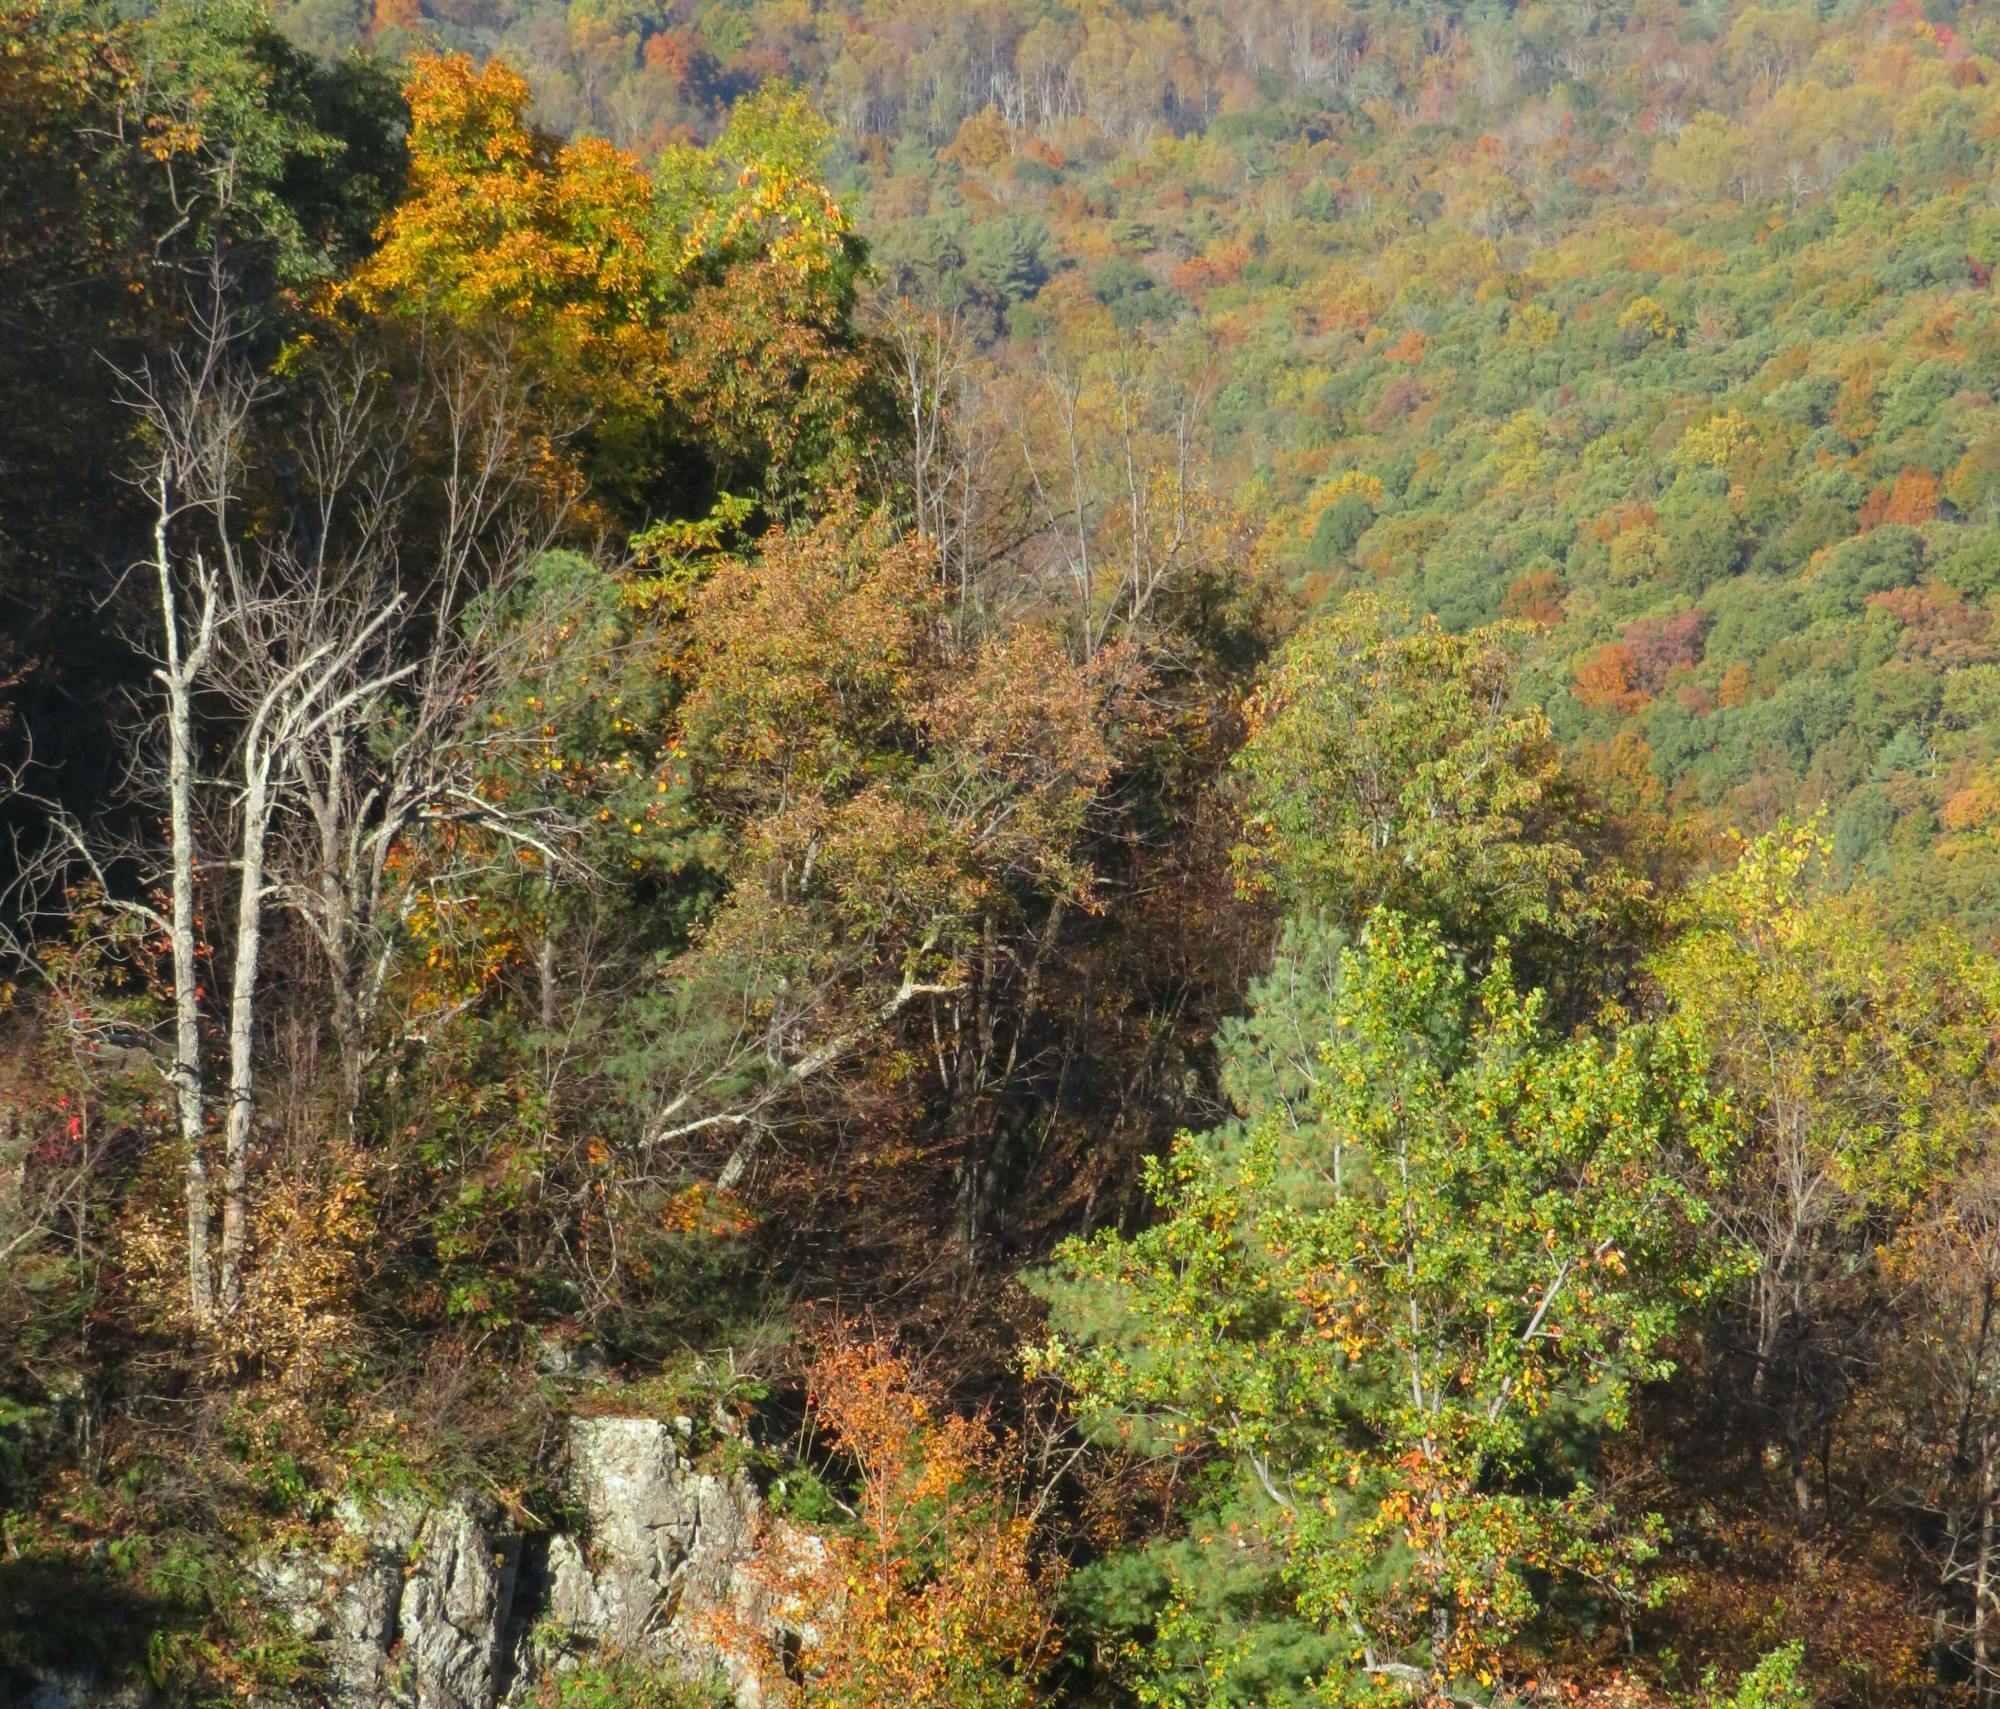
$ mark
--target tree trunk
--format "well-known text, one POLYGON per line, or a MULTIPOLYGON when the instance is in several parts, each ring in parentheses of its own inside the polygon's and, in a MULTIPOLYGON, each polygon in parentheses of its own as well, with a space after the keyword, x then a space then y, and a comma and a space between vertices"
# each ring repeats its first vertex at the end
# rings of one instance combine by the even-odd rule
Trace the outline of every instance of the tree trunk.
POLYGON ((254 1110, 254 1027, 260 955, 265 856, 269 817, 270 756, 260 745, 253 743, 246 761, 236 937, 228 1036, 230 1067, 225 1144, 225 1173, 220 1260, 220 1311, 227 1318, 241 1303, 243 1269, 247 1246, 248 1156, 254 1110))
POLYGON ((205 599, 190 655, 182 656, 180 624, 167 539, 169 495, 162 476, 154 537, 166 657, 159 676, 166 690, 169 743, 170 929, 176 1026, 175 1053, 171 1071, 183 1157, 190 1312, 198 1329, 213 1322, 215 1306, 211 1269, 209 1191, 204 1149, 205 1123, 200 1019, 193 807, 194 778, 191 680, 205 660, 213 619, 213 602, 205 599))
POLYGON ((1990 1443, 1984 1445, 1981 1473, 1978 1542, 1974 1580, 1974 1604, 1972 1618, 1972 1653, 1975 1692, 1980 1703, 1991 1703, 1994 1693, 1991 1620, 1990 1615, 1994 1600, 1996 1460, 1990 1443))

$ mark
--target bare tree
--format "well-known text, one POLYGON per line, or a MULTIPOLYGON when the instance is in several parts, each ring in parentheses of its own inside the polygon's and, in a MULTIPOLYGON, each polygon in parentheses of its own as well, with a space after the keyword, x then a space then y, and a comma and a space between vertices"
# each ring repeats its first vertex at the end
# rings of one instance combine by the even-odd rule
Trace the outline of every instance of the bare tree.
POLYGON ((239 1306, 248 1233, 249 1151, 255 1103, 258 996, 271 827, 300 752, 320 734, 350 718, 407 670, 371 663, 401 610, 399 598, 369 609, 343 598, 320 577, 296 578, 280 552, 246 552, 232 508, 244 480, 246 434, 267 387, 239 357, 218 288, 194 349, 127 378, 150 450, 142 480, 154 503, 152 571, 159 589, 161 646, 155 674, 167 740, 167 933, 172 955, 175 1035, 171 1067, 186 1181, 189 1302, 194 1323, 205 1328, 239 1306), (233 794, 216 818, 235 827, 227 870, 235 892, 233 958, 229 982, 221 1232, 212 1254, 205 1140, 211 1093, 202 1045, 197 885, 205 860, 200 802, 221 780, 202 778, 196 763, 195 709, 203 692, 221 695, 240 715, 233 794))
POLYGON ((566 612, 545 608, 523 622, 513 610, 560 520, 525 478, 526 391, 507 355, 448 346, 427 352, 417 408, 383 397, 363 351, 317 375, 311 432, 300 444, 299 486, 312 497, 311 526, 274 553, 267 573, 292 592, 276 612, 285 628, 243 658, 242 694, 269 678, 272 658, 306 648, 346 659, 336 714, 301 726, 288 754, 289 809, 277 822, 271 860, 273 890, 324 957, 337 1062, 336 1125, 351 1136, 369 1068, 392 1043, 377 1029, 390 974, 411 910, 465 880, 470 855, 462 844, 449 860, 428 859, 422 879, 395 880, 391 858, 424 828, 476 825, 508 847, 532 849, 551 873, 574 859, 549 804, 503 804, 482 789, 482 779, 534 738, 492 725, 486 716, 495 693, 522 674, 566 612), (402 520, 412 499, 417 439, 442 446, 438 472, 420 494, 432 515, 420 562, 409 561, 402 520), (371 614, 400 607, 395 623, 371 631, 371 614), (359 654, 342 649, 366 629, 370 639, 359 654))
POLYGON ((1090 660, 1118 637, 1159 639, 1158 607, 1200 564, 1206 539, 1200 511, 1207 384, 1179 385, 1158 353, 1130 347, 1082 364, 1046 351, 1031 383, 1032 397, 1020 414, 1018 446, 1039 523, 1031 551, 1052 594, 1068 606, 1079 656, 1090 660))
MULTIPOLYGON (((534 453, 524 386, 504 349, 420 348, 415 382, 392 391, 376 354, 337 352, 312 376, 285 468, 253 471, 247 448, 271 390, 242 358, 235 331, 219 307, 201 318, 193 345, 123 380, 147 449, 137 479, 153 505, 152 553, 143 566, 157 590, 158 626, 140 745, 127 778, 131 805, 164 809, 165 846, 88 829, 50 805, 48 843, 17 863, 20 916, 49 926, 61 916, 63 893, 79 878, 113 916, 160 938, 171 962, 172 1040, 155 1046, 173 1096, 185 1183, 189 1316, 206 1333, 240 1309, 249 1254, 260 1044, 270 1028, 263 958, 274 909, 298 918, 324 955, 338 1065, 337 1125, 350 1136, 377 1034, 380 1007, 416 888, 391 881, 392 852, 431 826, 474 824, 508 847, 531 846, 552 872, 569 857, 544 805, 501 804, 480 787, 501 746, 524 738, 491 732, 485 710, 541 631, 516 610, 560 514, 527 478, 534 453), (228 923, 219 1067, 209 1065, 203 899, 228 923), (221 1106, 220 1230, 213 1229, 210 1115, 221 1106), (254 474, 266 495, 253 525, 235 513, 254 474), (220 770, 200 763, 209 750, 227 756, 220 770)), ((466 879, 466 857, 426 863, 431 889, 466 879)))
POLYGON ((275 893, 268 871, 272 824, 305 753, 334 731, 346 732, 415 666, 396 663, 380 641, 402 611, 400 596, 373 610, 311 582, 287 590, 250 586, 234 578, 223 619, 228 638, 221 682, 242 703, 243 725, 237 748, 238 783, 234 872, 236 915, 227 1025, 228 1075, 217 1309, 223 1318, 233 1314, 241 1302, 248 1227, 250 1142, 255 1108, 261 954, 266 913, 275 893))
POLYGON ((1015 430, 994 392, 990 367, 981 357, 961 309, 901 295, 881 306, 878 316, 881 337, 892 358, 891 377, 909 431, 907 441, 890 446, 893 462, 883 472, 882 486, 891 509, 907 508, 915 532, 936 554, 940 580, 949 593, 957 640, 968 642, 977 626, 999 627, 1016 616, 1030 591, 1018 572, 1017 553, 1040 525, 1014 446, 1015 430))
POLYGON ((171 357, 164 382, 147 373, 136 380, 134 404, 149 429, 155 452, 145 478, 153 504, 153 572, 158 589, 161 647, 156 670, 168 743, 168 875, 175 1037, 169 1076, 175 1096, 184 1172, 190 1310, 197 1325, 207 1325, 214 1315, 205 1137, 205 1085, 199 996, 193 699, 213 657, 218 621, 218 571, 197 551, 189 561, 178 558, 172 544, 175 525, 187 512, 208 513, 224 524, 244 426, 255 397, 251 388, 226 366, 227 332, 219 316, 209 317, 194 361, 171 357))

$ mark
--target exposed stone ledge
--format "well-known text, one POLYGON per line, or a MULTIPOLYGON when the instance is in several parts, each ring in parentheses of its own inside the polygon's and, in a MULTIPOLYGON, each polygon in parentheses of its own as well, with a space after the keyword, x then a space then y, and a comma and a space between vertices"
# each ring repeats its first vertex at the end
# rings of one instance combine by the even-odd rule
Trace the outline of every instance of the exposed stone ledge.
POLYGON ((786 1526, 769 1524, 749 1480, 696 1469, 672 1424, 640 1416, 573 1419, 569 1472, 577 1522, 574 1529, 523 1535, 492 1505, 464 1495, 441 1504, 342 1505, 339 1541, 326 1553, 293 1552, 264 1561, 254 1569, 263 1590, 317 1648, 327 1709, 499 1709, 528 1701, 543 1680, 595 1654, 676 1670, 694 1683, 725 1679, 743 1709, 761 1709, 755 1654, 789 1647, 770 1568, 773 1550, 795 1564, 817 1550, 813 1539, 786 1526))

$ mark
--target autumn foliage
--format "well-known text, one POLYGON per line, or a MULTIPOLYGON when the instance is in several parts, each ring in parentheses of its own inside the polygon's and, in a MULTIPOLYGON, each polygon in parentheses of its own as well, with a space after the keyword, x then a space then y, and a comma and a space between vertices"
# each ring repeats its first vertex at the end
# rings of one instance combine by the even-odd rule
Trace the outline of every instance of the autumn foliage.
POLYGON ((2000 1700, 2000 977, 2000 214, 2000 16, 1993 3, 1494 7, 1168 0, 727 0, 0 0, 0 1191, 0 1700, 35 1700, 87 1674, 149 1702, 319 1704, 338 1658, 274 1591, 354 1566, 353 1514, 491 1494, 499 1549, 519 1553, 507 1692, 574 1709, 690 1701, 673 1593, 635 1654, 606 1654, 539 1602, 541 1534, 569 1523, 572 1415, 665 1418, 688 1464, 756 1512, 738 1659, 796 1709, 1992 1709, 2000 1700))
POLYGON ((1022 1467, 1015 1445, 983 1420, 950 1411, 933 1385, 888 1343, 847 1326, 826 1332, 806 1373, 807 1403, 835 1466, 853 1479, 852 1529, 829 1540, 822 1564, 788 1587, 813 1622, 814 1636, 802 1663, 801 1702, 833 1709, 870 1709, 891 1702, 917 1709, 1020 1709, 1041 1701, 1040 1682, 1058 1658, 1053 1577, 1036 1559, 1034 1517, 1021 1506, 1022 1467))

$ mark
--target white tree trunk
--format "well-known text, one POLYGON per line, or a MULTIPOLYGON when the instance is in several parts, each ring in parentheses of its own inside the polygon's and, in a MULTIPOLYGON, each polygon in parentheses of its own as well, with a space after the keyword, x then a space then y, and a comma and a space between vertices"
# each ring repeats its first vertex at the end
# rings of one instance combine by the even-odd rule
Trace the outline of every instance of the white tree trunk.
POLYGON ((255 1099, 255 1029, 263 907, 265 853, 269 829, 271 756, 261 743, 254 741, 246 754, 236 936, 228 1033, 229 1073, 220 1264, 219 1311, 227 1318, 240 1307, 248 1233, 248 1159, 255 1099))
POLYGON ((192 644, 183 652, 180 617, 167 535, 172 502, 165 470, 161 471, 154 540, 164 643, 164 664, 158 675, 166 693, 169 746, 170 930, 176 1027, 175 1054, 169 1077, 174 1091, 183 1161, 190 1313, 197 1327, 206 1328, 216 1315, 210 1248, 209 1188, 204 1150, 205 1124, 195 885, 194 770, 191 693, 194 678, 206 664, 213 637, 215 606, 212 584, 204 583, 192 644))

